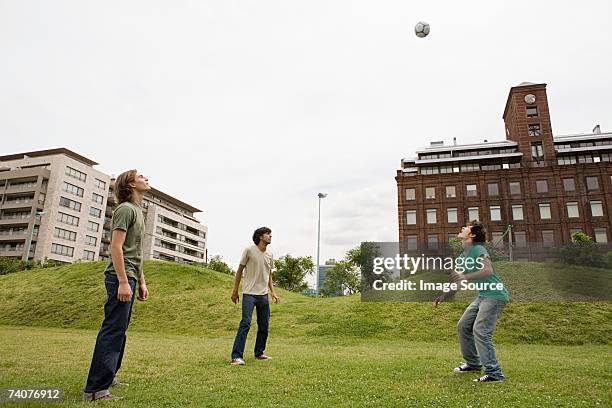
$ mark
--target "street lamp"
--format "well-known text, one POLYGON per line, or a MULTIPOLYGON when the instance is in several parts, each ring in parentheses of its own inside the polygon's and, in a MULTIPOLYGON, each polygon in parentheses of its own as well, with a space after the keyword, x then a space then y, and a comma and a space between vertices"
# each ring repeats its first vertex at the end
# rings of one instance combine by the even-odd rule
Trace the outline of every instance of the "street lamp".
POLYGON ((28 239, 28 243, 26 249, 23 259, 25 262, 29 263, 29 255, 33 238, 34 228, 36 225, 36 220, 40 217, 46 213, 43 211, 36 211, 35 216, 35 220, 33 225, 28 239))
POLYGON ((318 193, 318 227, 317 250, 317 256, 315 284, 315 289, 318 294, 319 289, 318 284, 320 264, 320 230, 321 208, 321 199, 326 197, 328 195, 323 193, 318 193))

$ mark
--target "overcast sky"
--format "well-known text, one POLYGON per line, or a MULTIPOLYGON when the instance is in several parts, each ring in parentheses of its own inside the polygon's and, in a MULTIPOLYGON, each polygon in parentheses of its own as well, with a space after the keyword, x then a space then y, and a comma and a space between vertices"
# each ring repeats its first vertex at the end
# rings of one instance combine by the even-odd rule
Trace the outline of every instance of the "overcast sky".
POLYGON ((322 206, 321 259, 339 258, 362 241, 398 241, 395 173, 401 160, 435 139, 450 142, 455 136, 460 144, 504 139, 502 115, 509 88, 523 81, 546 82, 554 134, 589 132, 598 123, 604 132, 612 130, 612 10, 611 1, 346 1, 342 0, 276 1, 55 1, 0 0, 0 131, 3 154, 65 146, 102 164, 99 169, 114 174, 137 167, 157 188, 203 210, 198 217, 209 229, 209 254, 218 254, 235 266, 255 227, 265 225, 273 228, 272 252, 277 256, 287 254, 316 256, 317 192, 329 193, 322 206), (431 24, 431 34, 423 40, 414 36, 414 24, 421 19, 431 24))

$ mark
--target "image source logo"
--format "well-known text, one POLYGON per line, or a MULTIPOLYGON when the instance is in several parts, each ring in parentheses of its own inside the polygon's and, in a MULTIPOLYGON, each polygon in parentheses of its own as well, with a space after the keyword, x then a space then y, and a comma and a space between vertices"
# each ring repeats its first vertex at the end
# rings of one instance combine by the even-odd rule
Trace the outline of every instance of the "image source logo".
POLYGON ((454 300, 469 301, 483 291, 490 293, 507 291, 512 301, 612 301, 612 280, 608 269, 592 268, 581 271, 582 282, 577 286, 574 274, 568 269, 560 268, 549 262, 512 262, 496 253, 493 260, 488 256, 495 278, 486 277, 473 280, 456 280, 452 278, 482 270, 486 262, 483 257, 473 257, 465 256, 459 251, 448 248, 416 254, 409 251, 402 251, 398 242, 363 242, 361 246, 361 301, 394 301, 431 302, 441 293, 457 292, 454 296, 454 300))

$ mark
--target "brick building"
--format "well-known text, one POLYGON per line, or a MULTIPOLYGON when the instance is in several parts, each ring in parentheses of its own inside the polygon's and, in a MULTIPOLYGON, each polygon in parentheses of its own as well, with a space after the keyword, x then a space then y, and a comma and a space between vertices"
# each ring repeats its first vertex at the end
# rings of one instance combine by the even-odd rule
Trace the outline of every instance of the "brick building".
POLYGON ((506 130, 506 140, 465 145, 446 145, 442 142, 432 142, 430 146, 416 152, 416 157, 401 160, 401 169, 397 170, 399 241, 404 251, 439 250, 470 220, 479 219, 486 224, 489 240, 504 248, 511 242, 517 258, 548 257, 550 249, 570 242, 572 232, 583 231, 606 246, 612 239, 612 133, 602 133, 597 125, 591 133, 559 136, 553 136, 545 84, 522 83, 510 89, 503 116, 506 130), (512 232, 503 236, 509 224, 512 232))

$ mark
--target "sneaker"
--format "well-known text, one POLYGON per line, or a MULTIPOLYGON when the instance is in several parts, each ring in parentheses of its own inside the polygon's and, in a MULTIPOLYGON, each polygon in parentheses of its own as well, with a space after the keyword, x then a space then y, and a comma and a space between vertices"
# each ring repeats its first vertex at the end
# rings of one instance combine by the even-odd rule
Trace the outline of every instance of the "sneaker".
POLYGON ((273 358, 264 354, 261 355, 254 358, 257 360, 264 361, 270 360, 273 358))
POLYGON ((116 401, 121 399, 121 397, 116 396, 109 393, 106 394, 101 396, 96 396, 97 393, 84 393, 83 397, 83 401, 87 402, 102 401, 116 401))
POLYGON ((130 384, 119 381, 119 379, 115 376, 110 386, 112 387, 119 386, 124 387, 128 387, 129 385, 130 384))
POLYGON ((230 363, 232 365, 245 365, 245 361, 243 359, 239 358, 234 358, 236 359, 232 359, 230 363))
POLYGON ((503 381, 503 377, 502 379, 498 379, 490 376, 489 375, 485 375, 481 377, 473 380, 475 382, 501 382, 503 381))
POLYGON ((462 363, 458 366, 460 367, 455 367, 452 372, 459 373, 476 372, 480 372, 482 368, 478 367, 475 367, 471 366, 466 363, 462 363))

